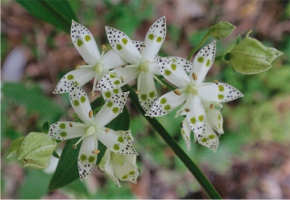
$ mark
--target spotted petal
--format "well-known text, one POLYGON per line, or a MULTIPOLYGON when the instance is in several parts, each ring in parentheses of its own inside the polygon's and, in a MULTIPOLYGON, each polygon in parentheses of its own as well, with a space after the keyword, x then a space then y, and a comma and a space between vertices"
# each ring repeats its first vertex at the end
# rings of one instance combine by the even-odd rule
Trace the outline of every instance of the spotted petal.
POLYGON ((162 96, 156 101, 155 102, 151 108, 146 114, 146 116, 156 117, 159 116, 163 116, 169 113, 182 104, 186 99, 186 94, 182 93, 179 93, 178 90, 174 90, 174 91, 169 92, 162 96))
POLYGON ((74 122, 64 121, 59 121, 61 122, 57 122, 51 125, 50 124, 49 132, 49 136, 53 138, 53 139, 62 140, 66 140, 74 138, 83 136, 85 134, 87 126, 86 124, 74 122))
POLYGON ((80 87, 87 83, 88 82, 95 76, 95 72, 92 67, 93 66, 88 65, 86 66, 82 66, 78 69, 71 71, 61 78, 53 92, 55 94, 57 94, 69 92, 71 85, 72 82, 76 82, 80 87))
POLYGON ((154 60, 155 57, 158 53, 165 39, 166 35, 166 21, 165 16, 155 21, 157 22, 154 22, 148 31, 146 35, 145 40, 144 42, 145 46, 142 50, 142 59, 145 61, 149 60, 150 61, 154 60))
POLYGON ((190 61, 184 58, 172 56, 173 57, 168 57, 168 58, 176 63, 178 67, 184 68, 183 69, 186 73, 190 73, 192 69, 193 65, 194 64, 190 61))
POLYGON ((101 91, 102 95, 106 102, 110 101, 113 96, 116 95, 120 95, 122 94, 122 90, 121 88, 117 88, 112 90, 106 91, 101 91))
POLYGON ((69 93, 70 99, 71 104, 78 116, 84 123, 88 124, 92 123, 93 119, 92 115, 90 115, 91 111, 91 108, 88 96, 87 95, 84 91, 84 90, 79 87, 74 83, 72 83, 71 89, 69 93))
POLYGON ((181 134, 182 134, 183 139, 185 142, 187 150, 190 151, 191 147, 190 135, 191 131, 189 124, 187 119, 185 118, 182 122, 181 134))
POLYGON ((139 52, 141 52, 142 48, 143 46, 144 48, 144 43, 142 41, 138 41, 132 40, 132 43, 135 45, 139 52))
POLYGON ((109 70, 114 68, 119 67, 126 64, 127 63, 118 53, 113 50, 111 50, 104 54, 102 61, 101 62, 102 66, 103 64, 104 69, 105 69, 109 70))
POLYGON ((186 103, 186 109, 184 110, 187 110, 187 118, 189 125, 191 129, 194 133, 197 140, 200 141, 203 136, 205 131, 206 121, 206 114, 200 99, 197 95, 191 95, 187 98, 186 103))
POLYGON ((205 103, 203 102, 204 107, 206 111, 206 115, 208 124, 214 129, 217 133, 222 134, 224 133, 223 128, 223 118, 220 110, 222 109, 222 105, 219 103, 215 103, 207 102, 205 103))
POLYGON ((100 54, 97 45, 93 36, 89 30, 87 28, 80 24, 72 20, 71 31, 71 37, 74 44, 76 48, 87 64, 93 65, 96 64, 100 57, 100 54))
POLYGON ((125 104, 129 94, 129 92, 125 92, 120 95, 116 95, 112 96, 110 100, 107 102, 105 104, 96 115, 95 118, 95 123, 98 127, 102 127, 106 125, 119 115, 123 110, 125 104))
POLYGON ((200 141, 198 142, 202 145, 207 147, 215 152, 216 152, 217 148, 219 144, 219 138, 215 132, 214 131, 208 123, 206 126, 206 129, 204 135, 200 141))
POLYGON ((157 93, 156 88, 152 74, 143 72, 140 72, 137 82, 138 82, 137 88, 138 90, 138 96, 140 104, 144 110, 146 112, 150 110, 154 103, 157 99, 157 93))
POLYGON ((197 78, 196 82, 199 83, 201 83, 204 79, 212 65, 214 63, 216 50, 216 43, 214 40, 212 43, 206 46, 200 50, 194 59, 193 64, 193 68, 191 72, 192 74, 192 72, 196 73, 198 78, 197 78))
POLYGON ((108 39, 113 49, 123 58, 128 62, 132 64, 139 64, 141 59, 141 54, 133 43, 131 39, 124 33, 116 29, 106 26, 106 31, 108 39))
POLYGON ((183 69, 183 67, 179 67, 177 63, 178 62, 173 61, 173 60, 165 58, 156 58, 160 73, 169 81, 173 84, 180 88, 185 87, 190 81, 190 79, 186 73, 183 69))
POLYGON ((98 142, 94 135, 93 135, 85 138, 82 142, 78 157, 78 169, 81 180, 91 173, 94 168, 95 167, 98 154, 93 152, 94 151, 98 149, 98 142))
POLYGON ((204 99, 209 101, 218 102, 226 102, 234 100, 238 98, 243 97, 243 94, 238 90, 232 86, 224 83, 217 83, 219 84, 213 83, 203 83, 205 84, 201 84, 198 89, 198 94, 204 99))
POLYGON ((97 131, 97 137, 107 148, 113 152, 120 154, 129 155, 133 155, 133 154, 137 155, 137 154, 132 144, 133 137, 132 136, 130 131, 116 131, 109 129, 104 128, 104 130, 101 130, 97 131))

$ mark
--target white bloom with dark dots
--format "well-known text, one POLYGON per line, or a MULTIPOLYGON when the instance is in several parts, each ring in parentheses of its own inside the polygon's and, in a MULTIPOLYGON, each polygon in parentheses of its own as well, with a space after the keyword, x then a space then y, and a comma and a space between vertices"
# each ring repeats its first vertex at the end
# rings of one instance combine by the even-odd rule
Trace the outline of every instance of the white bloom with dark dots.
POLYGON ((76 113, 83 123, 77 122, 62 121, 52 124, 49 130, 49 134, 53 139, 62 140, 66 140, 74 138, 81 137, 73 147, 75 148, 80 142, 82 142, 78 157, 78 166, 80 178, 82 179, 88 175, 93 169, 95 165, 99 151, 98 148, 98 141, 102 142, 109 150, 115 153, 127 155, 137 155, 137 154, 132 144, 133 139, 130 131, 115 131, 105 127, 110 122, 119 115, 122 111, 128 96, 129 92, 122 93, 114 96, 103 106, 94 117, 87 94, 79 87, 75 84, 73 82, 69 89, 70 102, 76 113))

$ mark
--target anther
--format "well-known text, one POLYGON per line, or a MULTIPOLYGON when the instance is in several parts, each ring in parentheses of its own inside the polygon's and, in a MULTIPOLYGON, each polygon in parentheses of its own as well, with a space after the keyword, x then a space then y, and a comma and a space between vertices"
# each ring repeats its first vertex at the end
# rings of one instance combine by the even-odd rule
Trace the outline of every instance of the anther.
POLYGON ((145 44, 141 44, 140 47, 146 47, 146 45, 145 44))
POLYGON ((136 92, 134 93, 139 94, 140 92, 140 90, 136 90, 136 92))
POLYGON ((210 104, 210 109, 213 109, 214 108, 214 104, 210 104))
POLYGON ((95 96, 95 92, 91 92, 90 94, 92 97, 95 96))
POLYGON ((68 126, 73 127, 73 124, 71 123, 68 124, 70 125, 68 126))
POLYGON ((180 95, 181 95, 181 92, 179 90, 175 89, 174 92, 175 94, 180 95))
POLYGON ((79 69, 79 65, 77 65, 76 64, 75 69, 79 69))
POLYGON ((106 51, 106 46, 104 45, 102 45, 102 51, 106 52, 104 51, 106 51))
POLYGON ((123 84, 124 82, 124 77, 122 76, 120 76, 120 78, 122 82, 123 84))
POLYGON ((93 150, 92 153, 95 154, 99 154, 100 152, 100 150, 93 150))
POLYGON ((216 80, 214 80, 214 82, 217 86, 219 82, 216 80))
POLYGON ((190 112, 190 109, 186 108, 185 107, 185 112, 190 112))
POLYGON ((92 118, 93 114, 93 111, 91 109, 89 112, 89 118, 92 118))
POLYGON ((162 86, 164 89, 167 88, 167 87, 164 83, 162 86))
POLYGON ((76 149, 77 147, 74 143, 72 146, 73 149, 76 149))
POLYGON ((111 132, 110 131, 110 129, 106 128, 105 131, 107 133, 111 132))
POLYGON ((193 80, 197 80, 197 78, 198 78, 196 73, 192 73, 192 76, 193 80))

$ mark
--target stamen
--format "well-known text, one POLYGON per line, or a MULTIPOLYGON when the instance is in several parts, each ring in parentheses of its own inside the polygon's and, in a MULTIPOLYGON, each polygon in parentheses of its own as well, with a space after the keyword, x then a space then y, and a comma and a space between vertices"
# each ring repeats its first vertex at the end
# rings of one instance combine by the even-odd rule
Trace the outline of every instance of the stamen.
POLYGON ((93 114, 93 111, 91 109, 89 112, 89 118, 92 118, 93 114))
POLYGON ((87 136, 85 135, 84 135, 74 144, 73 145, 73 149, 76 149, 78 144, 87 136))
POLYGON ((186 108, 185 107, 185 112, 190 112, 190 109, 186 108))
POLYGON ((139 94, 140 92, 140 90, 136 90, 136 92, 134 93, 139 94))
POLYGON ((105 131, 107 133, 111 132, 110 131, 110 129, 106 128, 105 131))
POLYGON ((196 73, 192 73, 192 76, 193 80, 197 80, 198 77, 196 73))
POLYGON ((214 80, 214 82, 217 86, 219 82, 216 80, 214 80))
POLYGON ((214 108, 214 104, 210 104, 210 109, 213 109, 214 108))
POLYGON ((100 150, 95 150, 91 152, 94 154, 99 154, 100 152, 100 150))
POLYGON ((76 149, 77 148, 75 144, 73 144, 72 147, 74 149, 76 149))
MULTIPOLYGON (((95 74, 95 76, 92 90, 91 94, 94 93, 94 88, 96 88, 97 80, 97 74, 95 74)), ((93 95, 92 94, 92 96, 93 96, 93 95)))
POLYGON ((106 46, 104 45, 102 45, 102 51, 105 52, 106 50, 106 46))
POLYGON ((167 88, 167 86, 153 74, 152 74, 154 79, 159 83, 161 84, 163 88, 167 88))
POLYGON ((91 92, 90 94, 92 97, 95 96, 95 92, 91 92))
POLYGON ((77 65, 76 64, 75 69, 79 69, 79 65, 77 65))
POLYGON ((73 127, 73 124, 71 123, 68 124, 70 125, 68 126, 73 127))
POLYGON ((120 78, 122 82, 123 84, 124 82, 124 77, 122 76, 120 76, 120 78))
POLYGON ((179 90, 175 89, 174 92, 175 94, 180 95, 181 95, 181 92, 179 90))

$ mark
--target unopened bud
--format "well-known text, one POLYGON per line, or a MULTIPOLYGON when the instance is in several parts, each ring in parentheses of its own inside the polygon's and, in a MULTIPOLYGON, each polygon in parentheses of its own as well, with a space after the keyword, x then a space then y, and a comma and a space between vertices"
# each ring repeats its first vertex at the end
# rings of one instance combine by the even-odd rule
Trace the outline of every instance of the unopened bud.
POLYGON ((236 27, 230 23, 229 22, 221 21, 210 28, 210 35, 217 39, 221 39, 229 36, 236 27))

